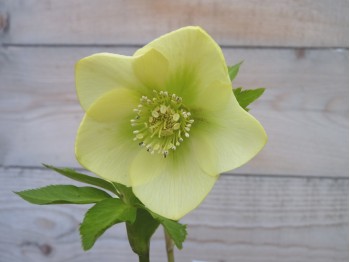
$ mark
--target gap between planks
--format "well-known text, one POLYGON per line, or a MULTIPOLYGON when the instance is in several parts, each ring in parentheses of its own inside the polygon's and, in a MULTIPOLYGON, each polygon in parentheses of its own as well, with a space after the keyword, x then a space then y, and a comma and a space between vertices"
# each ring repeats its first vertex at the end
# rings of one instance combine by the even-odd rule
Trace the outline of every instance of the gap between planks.
MULTIPOLYGON (((345 180, 349 180, 349 178, 348 177, 336 176, 326 176, 304 175, 296 175, 290 174, 286 175, 280 174, 282 175, 274 174, 255 174, 235 173, 221 173, 220 176, 225 176, 246 177, 250 177, 255 178, 253 177, 274 178, 296 179, 316 179, 314 180, 323 179, 345 180)), ((42 166, 30 166, 10 165, 0 165, 0 169, 7 170, 19 169, 26 170, 50 170, 42 166)), ((83 168, 79 168, 66 166, 62 167, 60 166, 57 168, 67 168, 72 169, 78 172, 82 172, 91 173, 90 171, 83 168)))
MULTIPOLYGON (((62 44, 53 44, 37 43, 33 44, 23 43, 8 43, 0 43, 0 47, 7 48, 15 47, 42 48, 140 48, 146 45, 148 43, 140 44, 88 44, 90 43, 84 44, 70 44, 66 43, 62 44)), ((307 50, 335 50, 348 51, 350 47, 345 47, 329 46, 325 47, 309 46, 256 46, 234 45, 228 45, 220 44, 219 46, 223 49, 253 49, 272 50, 280 50, 278 49, 285 50, 298 50, 302 49, 307 50)))

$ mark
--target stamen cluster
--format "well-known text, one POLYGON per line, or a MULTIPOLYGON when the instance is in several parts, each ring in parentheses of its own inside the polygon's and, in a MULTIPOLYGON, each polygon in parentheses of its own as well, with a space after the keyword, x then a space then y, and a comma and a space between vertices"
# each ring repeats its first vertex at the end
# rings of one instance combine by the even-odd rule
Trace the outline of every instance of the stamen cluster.
POLYGON ((133 132, 135 136, 133 140, 135 141, 139 141, 139 145, 146 148, 151 154, 157 153, 162 154, 165 158, 169 154, 169 150, 175 150, 184 141, 183 137, 188 138, 191 126, 194 121, 191 117, 191 114, 182 103, 182 98, 174 94, 170 94, 165 91, 159 91, 153 90, 154 96, 155 97, 151 98, 143 95, 140 99, 140 104, 133 110, 136 114, 135 118, 131 119, 131 124, 135 129, 133 132))

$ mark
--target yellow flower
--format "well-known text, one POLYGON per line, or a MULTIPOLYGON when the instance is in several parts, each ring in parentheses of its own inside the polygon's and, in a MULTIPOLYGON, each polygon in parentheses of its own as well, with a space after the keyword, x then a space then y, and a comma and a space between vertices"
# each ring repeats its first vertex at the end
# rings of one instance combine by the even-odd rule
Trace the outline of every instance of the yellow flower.
POLYGON ((132 56, 125 56, 107 53, 94 54, 79 61, 76 67, 76 87, 80 102, 86 113, 78 131, 76 142, 76 156, 81 165, 105 179, 132 187, 134 194, 152 211, 170 219, 177 220, 198 206, 212 188, 220 173, 239 167, 251 159, 263 148, 267 139, 264 129, 257 120, 240 107, 233 94, 225 60, 221 50, 214 40, 200 27, 185 27, 160 37, 140 49, 132 56))

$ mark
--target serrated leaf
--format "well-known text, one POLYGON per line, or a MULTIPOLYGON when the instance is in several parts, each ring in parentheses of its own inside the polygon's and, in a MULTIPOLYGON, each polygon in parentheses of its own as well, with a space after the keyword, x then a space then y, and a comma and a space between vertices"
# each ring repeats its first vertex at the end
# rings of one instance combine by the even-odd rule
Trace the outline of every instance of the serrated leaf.
POLYGON ((169 219, 161 219, 160 222, 163 226, 171 238, 174 242, 178 249, 182 249, 182 244, 185 240, 187 235, 186 227, 188 226, 179 223, 175 221, 173 221, 169 219))
POLYGON ((160 223, 150 215, 150 213, 144 209, 138 208, 137 213, 136 219, 134 223, 126 223, 127 232, 130 245, 133 251, 140 256, 147 256, 149 252, 150 240, 155 231, 158 227, 160 223))
POLYGON ((88 250, 93 247, 96 240, 109 228, 115 224, 122 222, 128 222, 133 223, 136 218, 136 208, 124 203, 122 200, 115 198, 110 198, 97 203, 93 207, 88 210, 80 227, 80 232, 82 241, 82 245, 84 250, 88 250))
POLYGON ((242 60, 240 63, 239 61, 239 63, 232 66, 228 66, 228 71, 230 79, 232 82, 235 79, 239 71, 240 67, 243 62, 242 60))
POLYGON ((247 111, 249 111, 249 107, 248 109, 247 106, 256 100, 264 93, 265 89, 265 88, 252 89, 244 90, 243 91, 241 87, 239 88, 233 89, 234 94, 237 100, 241 107, 247 111))
POLYGON ((112 183, 102 179, 95 177, 89 176, 85 174, 79 173, 72 169, 66 168, 59 168, 49 165, 43 164, 45 167, 50 169, 62 175, 74 180, 103 188, 110 191, 116 194, 116 190, 112 183))
POLYGON ((182 249, 182 244, 185 240, 187 235, 186 227, 188 226, 179 223, 176 221, 168 219, 157 214, 149 210, 148 210, 153 217, 155 219, 161 223, 166 231, 170 237, 174 242, 178 249, 182 249))
POLYGON ((22 198, 30 203, 42 205, 49 204, 89 204, 98 202, 107 198, 112 197, 104 191, 96 188, 90 187, 78 187, 71 185, 51 185, 45 187, 17 192, 14 192, 22 198))

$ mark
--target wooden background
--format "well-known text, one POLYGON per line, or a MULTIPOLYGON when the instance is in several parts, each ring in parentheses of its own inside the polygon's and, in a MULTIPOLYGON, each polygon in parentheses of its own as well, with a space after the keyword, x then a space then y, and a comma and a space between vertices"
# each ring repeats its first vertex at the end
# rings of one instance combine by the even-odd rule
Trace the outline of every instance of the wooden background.
MULTIPOLYGON (((252 106, 251 113, 263 123, 269 136, 267 147, 249 164, 230 173, 223 174, 213 190, 201 206, 181 221, 188 224, 189 235, 182 251, 176 253, 177 261, 294 262, 334 262, 348 261, 348 96, 348 4, 347 0, 216 0, 174 1, 150 0, 144 1, 128 0, 0 0, 0 262, 85 261, 137 261, 128 245, 124 228, 120 224, 107 232, 90 252, 83 252, 80 246, 78 227, 88 206, 59 205, 55 206, 36 206, 27 204, 11 192, 45 185, 72 182, 40 167, 42 163, 79 168, 74 156, 74 141, 76 131, 83 114, 76 97, 74 83, 74 65, 77 60, 92 53, 105 51, 131 55, 135 50, 161 34, 186 25, 201 25, 222 45, 228 64, 245 61, 234 85, 248 87, 268 87, 265 95, 252 106)), ((151 245, 151 261, 165 261, 162 232, 158 230, 151 245)))

